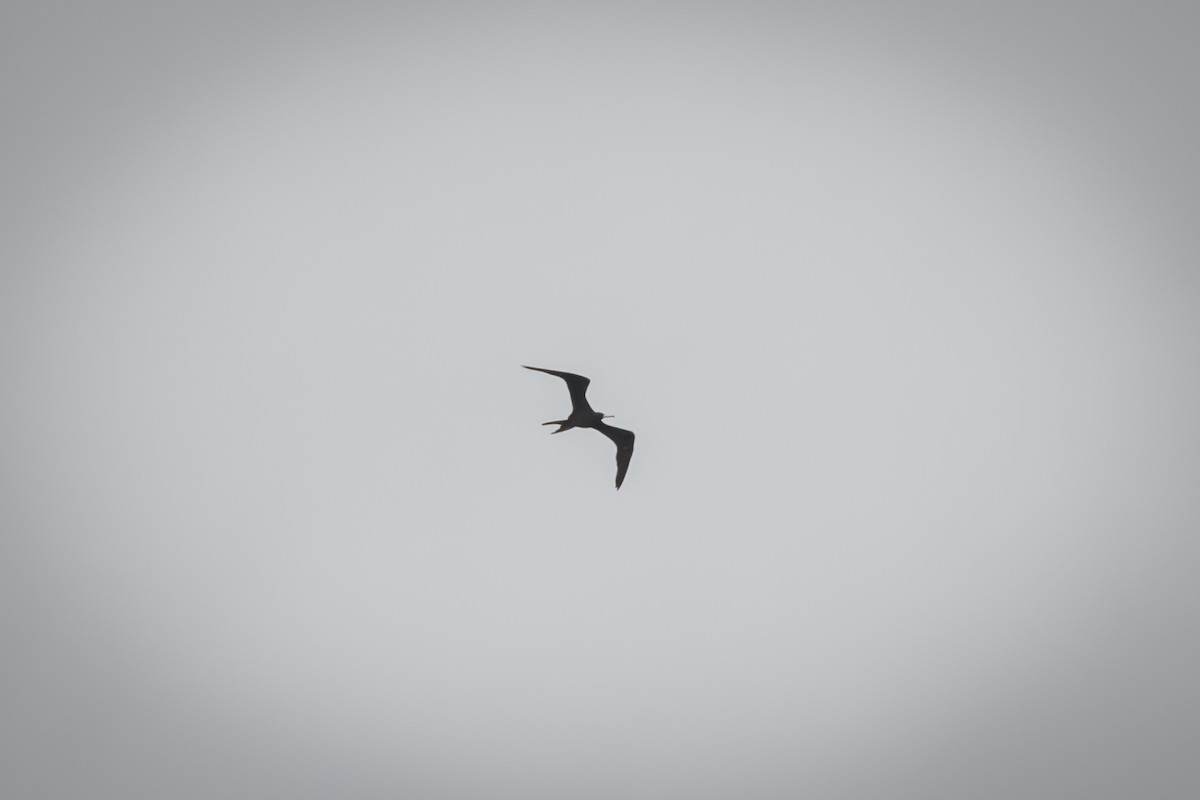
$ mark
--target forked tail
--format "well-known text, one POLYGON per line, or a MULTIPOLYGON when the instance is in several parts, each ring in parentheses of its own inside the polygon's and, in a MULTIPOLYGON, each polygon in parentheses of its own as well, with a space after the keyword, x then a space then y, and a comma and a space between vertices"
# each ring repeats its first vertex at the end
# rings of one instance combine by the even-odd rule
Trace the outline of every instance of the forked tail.
POLYGON ((560 425, 559 429, 552 432, 552 434, 560 433, 575 426, 569 425, 567 420, 562 420, 558 421, 551 421, 542 423, 543 426, 548 425, 560 425))

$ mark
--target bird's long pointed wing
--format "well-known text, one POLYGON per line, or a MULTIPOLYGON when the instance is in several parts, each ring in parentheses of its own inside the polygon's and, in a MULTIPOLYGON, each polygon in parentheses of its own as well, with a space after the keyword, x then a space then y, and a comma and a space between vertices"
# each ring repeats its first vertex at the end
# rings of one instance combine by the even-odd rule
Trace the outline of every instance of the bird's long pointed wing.
POLYGON ((621 487, 633 453, 635 437, 634 432, 610 426, 601 421, 596 423, 595 429, 613 441, 617 448, 616 459, 617 464, 616 483, 617 490, 621 487))
POLYGON ((572 414, 581 412, 593 413, 591 408, 586 398, 586 392, 591 380, 576 374, 522 365, 527 369, 539 371, 562 378, 567 383, 573 408, 572 414))

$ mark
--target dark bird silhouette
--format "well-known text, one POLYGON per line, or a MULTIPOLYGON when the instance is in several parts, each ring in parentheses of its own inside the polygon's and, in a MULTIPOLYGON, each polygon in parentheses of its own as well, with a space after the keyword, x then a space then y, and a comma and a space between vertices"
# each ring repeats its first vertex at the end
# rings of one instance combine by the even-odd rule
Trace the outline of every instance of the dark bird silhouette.
POLYGON ((592 410, 586 398, 586 392, 591 380, 581 375, 522 365, 527 369, 539 371, 562 378, 566 382, 572 402, 572 411, 567 419, 543 423, 543 425, 559 425, 560 427, 551 433, 556 434, 574 428, 591 428, 601 433, 614 442, 617 448, 616 458, 617 468, 615 485, 617 489, 621 487, 633 453, 635 436, 633 432, 607 425, 602 419, 612 417, 592 410))

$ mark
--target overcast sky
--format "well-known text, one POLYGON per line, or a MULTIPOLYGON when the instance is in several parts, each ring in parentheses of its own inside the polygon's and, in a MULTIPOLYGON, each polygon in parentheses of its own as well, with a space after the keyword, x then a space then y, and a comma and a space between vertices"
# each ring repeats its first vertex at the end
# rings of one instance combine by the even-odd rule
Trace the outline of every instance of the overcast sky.
POLYGON ((196 4, 7 4, 0 14, 0 648, 0 795, 17 798, 1180 798, 1200 793, 1200 645, 1195 567, 1200 556, 1200 409, 1198 12, 1173 3, 1002 3, 969 11, 910 4, 547 7, 196 4), (624 488, 614 492, 614 446, 596 433, 538 427, 570 411, 565 385, 520 363, 589 375, 591 404, 639 437, 624 488))

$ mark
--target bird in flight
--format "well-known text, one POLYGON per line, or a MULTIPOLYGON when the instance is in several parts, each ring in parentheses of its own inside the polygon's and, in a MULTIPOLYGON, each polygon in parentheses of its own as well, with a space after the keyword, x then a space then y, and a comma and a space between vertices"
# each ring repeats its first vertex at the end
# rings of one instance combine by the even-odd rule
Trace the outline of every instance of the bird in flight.
POLYGON ((543 372, 563 379, 567 384, 572 404, 572 411, 567 419, 543 423, 543 425, 559 425, 560 427, 551 433, 556 434, 574 428, 592 428, 609 438, 617 447, 616 459, 617 469, 615 485, 617 489, 621 487, 633 453, 635 436, 633 432, 607 425, 602 419, 612 417, 592 410, 586 398, 586 391, 590 383, 588 378, 575 374, 521 365, 528 369, 543 372))

